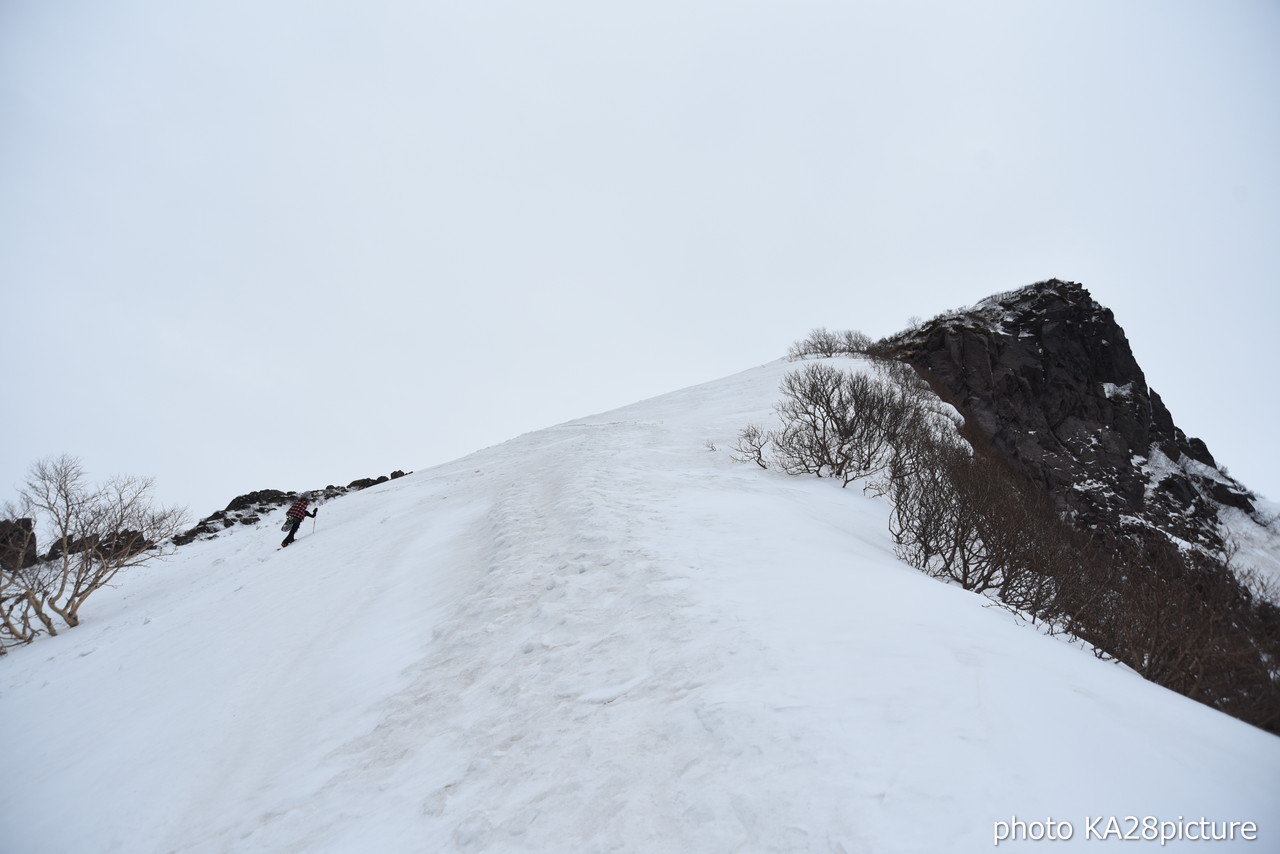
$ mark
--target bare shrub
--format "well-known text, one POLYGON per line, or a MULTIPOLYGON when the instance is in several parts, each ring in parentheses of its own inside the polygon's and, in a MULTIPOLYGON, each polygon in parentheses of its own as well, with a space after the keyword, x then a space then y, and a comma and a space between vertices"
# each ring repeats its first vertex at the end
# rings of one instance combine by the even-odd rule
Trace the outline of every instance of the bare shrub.
POLYGON ((914 413, 907 396, 863 373, 842 371, 828 364, 811 364, 784 377, 781 389, 783 399, 775 406, 783 425, 772 437, 779 467, 791 474, 812 474, 836 478, 846 485, 855 480, 875 475, 891 463, 896 438, 903 432, 914 413))
POLYGON ((935 398, 912 368, 883 366, 873 360, 874 375, 861 371, 847 371, 828 363, 812 363, 787 374, 780 385, 781 399, 775 406, 781 426, 771 431, 752 424, 739 433, 734 459, 767 467, 771 464, 789 474, 808 474, 839 479, 844 487, 855 480, 866 479, 868 489, 882 492, 891 469, 901 475, 915 468, 926 449, 958 445, 954 412, 935 398))
POLYGON ((1181 551, 1168 542, 1148 543, 1133 561, 1141 571, 1129 571, 1117 582, 1125 619, 1117 621, 1115 637, 1106 639, 1114 646, 1115 656, 1152 681, 1273 732, 1280 731, 1280 673, 1275 666, 1280 657, 1280 614, 1272 603, 1257 600, 1225 561, 1192 551, 1181 551))
POLYGON ((864 354, 872 342, 870 337, 858 330, 844 330, 839 334, 840 342, 841 352, 847 354, 864 354))
POLYGON ((1001 564, 1004 581, 998 591, 999 601, 1059 631, 1090 642, 1099 656, 1120 661, 1151 681, 1273 732, 1280 730, 1280 669, 1280 609, 1261 595, 1266 591, 1247 570, 1234 571, 1229 550, 1221 556, 1181 550, 1163 538, 1114 538, 1106 545, 1057 515, 1047 500, 1016 483, 994 504, 1003 525, 982 530, 985 547, 1001 564))
POLYGON ((955 516, 960 497, 954 488, 942 459, 944 449, 925 444, 915 459, 916 465, 909 469, 901 468, 890 471, 888 494, 891 500, 890 531, 895 543, 895 552, 901 560, 931 575, 937 575, 946 562, 943 556, 955 546, 955 516))
POLYGON ((828 358, 840 355, 854 355, 865 354, 872 343, 870 337, 856 330, 848 330, 833 332, 821 326, 812 330, 806 338, 792 344, 788 351, 787 358, 793 362, 811 356, 828 358))
POLYGON ((888 492, 893 501, 890 528, 900 558, 930 575, 954 581, 970 591, 983 592, 1004 583, 1007 566, 1000 553, 988 545, 1001 521, 991 504, 1004 484, 989 475, 968 449, 955 445, 935 445, 924 452, 912 470, 896 470, 890 480, 888 492))
POLYGON ((757 425, 748 425, 739 432, 738 437, 733 447, 734 452, 731 458, 740 462, 754 462, 762 468, 768 468, 765 456, 765 450, 770 441, 770 433, 757 425))

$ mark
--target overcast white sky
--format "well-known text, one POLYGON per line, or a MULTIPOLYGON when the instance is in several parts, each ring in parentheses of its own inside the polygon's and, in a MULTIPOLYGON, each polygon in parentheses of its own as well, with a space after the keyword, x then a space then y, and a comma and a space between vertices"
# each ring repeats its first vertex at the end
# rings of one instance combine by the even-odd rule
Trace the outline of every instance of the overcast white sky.
POLYGON ((783 355, 788 344, 817 325, 888 335, 908 321, 1052 276, 1079 281, 1117 314, 1146 373, 1184 431, 1201 438, 1245 485, 1280 500, 1274 361, 1280 286, 1280 4, 1273 0, 921 2, 650 0, 640 2, 339 0, 0 0, 0 281, 3 287, 4 431, 0 449, 0 486, 7 494, 35 458, 70 451, 96 474, 154 474, 160 497, 203 516, 250 489, 303 489, 438 463, 525 432, 736 372, 783 355))

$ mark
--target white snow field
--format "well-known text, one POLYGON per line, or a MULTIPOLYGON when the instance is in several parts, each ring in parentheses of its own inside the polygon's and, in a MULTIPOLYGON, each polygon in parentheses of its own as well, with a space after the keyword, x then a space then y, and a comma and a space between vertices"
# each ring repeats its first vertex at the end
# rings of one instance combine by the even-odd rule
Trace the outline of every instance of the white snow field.
POLYGON ((291 548, 278 552, 280 516, 182 549, 176 557, 134 573, 84 606, 85 625, 20 649, 1 661, 0 851, 12 854, 115 852, 824 852, 872 854, 1006 850, 1280 851, 1280 739, 1146 682, 1129 671, 1022 625, 981 597, 928 578, 894 559, 885 502, 825 479, 799 479, 732 461, 727 449, 747 422, 771 424, 781 376, 795 366, 782 362, 535 433, 328 503, 291 548), (1216 832, 1232 842, 1190 841, 1216 832))

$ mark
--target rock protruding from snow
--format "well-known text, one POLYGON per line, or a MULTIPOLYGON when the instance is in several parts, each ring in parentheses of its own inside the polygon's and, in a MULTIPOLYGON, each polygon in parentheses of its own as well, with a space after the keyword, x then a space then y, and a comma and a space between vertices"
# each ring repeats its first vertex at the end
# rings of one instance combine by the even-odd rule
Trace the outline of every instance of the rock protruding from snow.
POLYGON ((406 472, 397 470, 388 475, 356 480, 344 487, 332 485, 319 489, 302 492, 267 489, 254 491, 238 496, 228 503, 227 507, 204 518, 189 530, 173 539, 177 546, 187 545, 198 539, 212 539, 225 530, 240 525, 256 525, 268 514, 277 508, 290 504, 300 497, 325 501, 405 476, 406 472))
POLYGON ((12 520, 0 520, 0 567, 6 570, 13 571, 30 567, 38 561, 37 545, 33 518, 21 518, 12 520))

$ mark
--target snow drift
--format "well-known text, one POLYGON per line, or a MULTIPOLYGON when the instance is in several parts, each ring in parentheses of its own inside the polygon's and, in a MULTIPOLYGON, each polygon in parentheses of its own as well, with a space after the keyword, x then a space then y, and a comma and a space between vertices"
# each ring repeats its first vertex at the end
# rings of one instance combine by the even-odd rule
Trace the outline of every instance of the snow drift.
MULTIPOLYGON (((277 551, 279 516, 182 549, 175 559, 136 572, 86 606, 82 627, 17 650, 0 664, 0 729, 5 735, 5 773, 0 776, 0 851, 61 852, 914 852, 991 851, 1000 822, 1064 822, 1074 833, 1070 842, 1003 841, 999 848, 1092 847, 1109 820, 1253 822, 1257 842, 1236 833, 1235 845, 1260 852, 1280 843, 1280 740, 1023 626, 981 597, 927 578, 894 559, 885 503, 825 480, 793 478, 733 462, 726 449, 745 423, 767 421, 788 363, 779 362, 601 415, 562 424, 329 503, 289 550, 277 551)), ((1162 850, 1204 850, 1206 843, 1181 839, 1162 850)))

